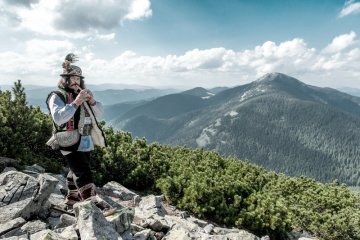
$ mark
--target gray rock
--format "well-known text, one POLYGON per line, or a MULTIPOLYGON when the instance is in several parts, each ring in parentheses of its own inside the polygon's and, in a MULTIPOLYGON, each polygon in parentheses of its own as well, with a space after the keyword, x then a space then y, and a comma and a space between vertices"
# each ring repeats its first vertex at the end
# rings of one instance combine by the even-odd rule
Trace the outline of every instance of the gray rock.
POLYGON ((22 232, 24 233, 33 234, 40 231, 45 230, 47 226, 47 224, 39 220, 35 220, 35 221, 28 222, 21 227, 22 232))
POLYGON ((48 174, 50 175, 58 180, 58 184, 57 184, 55 189, 53 193, 60 195, 63 195, 63 193, 66 193, 68 189, 66 183, 66 179, 63 175, 59 174, 48 174))
POLYGON ((116 213, 107 217, 106 218, 107 221, 112 224, 113 228, 119 233, 121 234, 127 230, 130 229, 132 221, 133 221, 135 213, 134 214, 134 209, 126 208, 122 208, 124 209, 118 209, 116 213))
POLYGON ((3 171, 1 172, 3 173, 11 171, 17 171, 17 169, 13 167, 5 167, 3 171))
POLYGON ((122 239, 121 237, 115 230, 110 223, 108 223, 102 213, 95 205, 92 201, 85 201, 75 204, 74 207, 75 213, 77 218, 77 222, 80 234, 81 239, 93 240, 100 239, 105 239, 109 240, 116 239, 114 240, 122 239))
POLYGON ((166 211, 165 210, 162 206, 161 201, 161 199, 156 197, 153 195, 148 195, 150 196, 143 197, 135 211, 136 216, 137 215, 141 218, 146 218, 144 219, 151 217, 152 215, 165 216, 166 211))
POLYGON ((232 232, 234 233, 227 233, 226 236, 229 240, 259 240, 261 239, 252 234, 244 230, 240 230, 238 233, 232 232))
POLYGON ((130 231, 134 233, 139 232, 143 230, 145 230, 145 228, 143 228, 143 227, 136 224, 132 223, 130 227, 130 231))
POLYGON ((51 229, 55 229, 60 223, 60 218, 58 217, 48 217, 46 220, 49 225, 51 229))
POLYGON ((208 225, 208 222, 205 221, 197 218, 195 218, 191 216, 191 218, 190 216, 187 220, 192 222, 203 228, 208 225))
POLYGON ((25 170, 27 170, 33 172, 41 173, 45 173, 45 169, 39 165, 38 164, 34 164, 31 166, 25 166, 25 170))
POLYGON ((0 175, 0 199, 2 199, 0 203, 0 223, 1 223, 20 217, 27 219, 33 215, 37 215, 43 206, 56 185, 57 181, 56 179, 46 174, 42 174, 36 179, 26 174, 19 172, 10 171, 0 175))
POLYGON ((30 240, 67 240, 67 239, 63 237, 59 234, 48 229, 44 230, 43 230, 34 234, 30 235, 30 240))
POLYGON ((66 209, 67 206, 66 205, 64 202, 64 196, 56 194, 57 193, 51 193, 47 201, 45 203, 42 209, 40 210, 39 215, 41 218, 45 219, 49 217, 60 217, 60 216, 62 213, 58 211, 53 209, 52 206, 56 206, 58 208, 62 209, 66 209))
POLYGON ((178 216, 181 218, 185 219, 191 216, 190 215, 187 211, 182 211, 178 213, 178 216))
POLYGON ((67 205, 64 202, 64 196, 62 195, 57 194, 53 193, 49 195, 48 202, 51 206, 55 206, 62 209, 66 209, 67 205))
POLYGON ((172 229, 161 239, 164 240, 180 240, 178 239, 187 240, 191 240, 190 233, 186 229, 179 227, 177 227, 172 229))
POLYGON ((16 236, 8 237, 4 238, 4 240, 28 240, 28 236, 25 234, 20 236, 16 236))
POLYGON ((102 201, 106 202, 108 204, 113 207, 119 209, 121 209, 126 208, 124 206, 117 202, 113 200, 109 197, 105 195, 99 194, 98 195, 102 201))
POLYGON ((76 224, 77 219, 74 217, 67 214, 62 214, 59 219, 59 221, 55 228, 64 228, 69 226, 72 225, 76 224))
POLYGON ((150 237, 151 231, 150 229, 146 229, 144 230, 139 232, 135 234, 134 235, 134 239, 139 240, 146 240, 150 237))
POLYGON ((0 224, 0 236, 1 236, 6 233, 14 229, 19 228, 24 224, 27 222, 22 218, 20 217, 15 219, 14 219, 10 221, 0 224))
POLYGON ((214 227, 214 225, 213 224, 209 224, 205 226, 203 230, 204 230, 205 233, 210 234, 212 231, 214 227))
POLYGON ((104 185, 103 188, 105 190, 110 191, 115 195, 122 199, 123 200, 133 200, 134 197, 138 195, 137 194, 131 191, 120 184, 114 181, 111 181, 104 185))
POLYGON ((0 206, 1 207, 32 197, 33 193, 39 189, 38 183, 36 179, 25 174, 20 172, 13 171, 9 171, 0 175, 0 197, 1 201, 0 206))
POLYGON ((191 235, 192 239, 207 240, 230 240, 224 235, 212 235, 204 233, 191 233, 191 235), (194 235, 199 234, 196 236, 194 235))
POLYGON ((310 239, 317 239, 313 237, 315 236, 310 235, 312 234, 306 231, 296 232, 297 231, 293 231, 289 233, 288 232, 287 236, 289 239, 290 240, 296 240, 303 239, 301 240, 310 239))
POLYGON ((133 201, 134 206, 138 206, 141 200, 142 200, 140 196, 139 195, 135 195, 137 196, 134 196, 133 201))
POLYGON ((64 228, 56 229, 53 231, 60 234, 60 236, 66 239, 71 240, 78 240, 78 236, 75 228, 74 225, 72 225, 64 228))
POLYGON ((126 231, 121 235, 122 239, 127 240, 134 240, 134 237, 131 231, 129 230, 126 231))
POLYGON ((10 231, 5 234, 2 235, 1 238, 4 239, 11 237, 18 237, 26 235, 26 236, 28 235, 24 233, 20 228, 15 228, 17 229, 14 229, 10 231))
POLYGON ((214 233, 217 234, 221 234, 225 235, 229 233, 238 233, 241 231, 238 229, 234 228, 230 229, 228 228, 214 227, 213 230, 214 233))
POLYGON ((165 233, 163 232, 155 232, 154 235, 155 238, 158 239, 162 239, 165 235, 165 233))
POLYGON ((189 232, 200 232, 202 229, 196 224, 190 221, 188 221, 184 219, 182 219, 177 216, 166 215, 165 218, 166 220, 172 228, 176 227, 174 228, 181 227, 179 228, 185 229, 189 232))

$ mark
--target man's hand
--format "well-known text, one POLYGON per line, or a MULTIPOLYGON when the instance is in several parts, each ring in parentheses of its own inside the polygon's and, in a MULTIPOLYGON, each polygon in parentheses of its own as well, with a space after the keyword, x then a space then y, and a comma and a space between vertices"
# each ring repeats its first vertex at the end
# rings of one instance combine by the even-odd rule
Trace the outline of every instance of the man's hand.
POLYGON ((74 101, 74 102, 78 107, 89 98, 89 94, 87 93, 86 88, 85 90, 81 90, 74 101))
POLYGON ((85 89, 88 94, 88 97, 86 101, 88 101, 90 105, 94 106, 96 104, 96 100, 94 99, 93 94, 89 89, 85 89))

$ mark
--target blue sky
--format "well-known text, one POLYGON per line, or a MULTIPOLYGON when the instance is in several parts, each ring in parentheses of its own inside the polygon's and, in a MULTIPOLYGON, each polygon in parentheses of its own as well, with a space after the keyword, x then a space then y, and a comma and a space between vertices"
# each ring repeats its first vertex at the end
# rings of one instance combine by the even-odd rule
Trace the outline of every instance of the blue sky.
POLYGON ((126 22, 118 32, 120 45, 126 50, 126 48, 146 54, 180 54, 190 49, 201 48, 223 47, 237 51, 252 48, 269 40, 276 42, 280 42, 299 37, 305 39, 310 46, 320 48, 327 45, 335 36, 352 31, 360 32, 360 14, 342 18, 336 18, 344 5, 345 1, 319 0, 261 0, 255 1, 227 0, 223 1, 213 0, 157 0, 152 2, 153 17, 142 21, 126 22))
POLYGON ((82 67, 88 83, 95 84, 107 83, 138 84, 156 87, 179 87, 188 88, 198 86, 207 87, 240 85, 254 80, 269 72, 281 72, 293 76, 306 83, 319 86, 360 88, 360 46, 359 42, 360 26, 360 1, 326 0, 201 0, 80 0, 76 1, 60 0, 0 0, 0 30, 3 36, 0 40, 0 84, 9 84, 20 78, 26 84, 54 85, 58 80, 58 76, 61 72, 61 62, 68 52, 79 54, 80 60, 77 64, 82 67))

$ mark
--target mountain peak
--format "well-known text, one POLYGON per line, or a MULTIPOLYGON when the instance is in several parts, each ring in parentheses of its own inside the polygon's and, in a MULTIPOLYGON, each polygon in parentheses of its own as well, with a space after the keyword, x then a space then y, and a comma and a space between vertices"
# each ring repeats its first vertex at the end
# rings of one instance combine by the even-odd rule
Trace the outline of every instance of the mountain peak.
POLYGON ((269 84, 273 86, 275 85, 280 86, 294 86, 292 87, 298 86, 296 87, 302 86, 306 86, 306 84, 295 78, 282 73, 274 72, 272 73, 268 73, 263 76, 255 81, 255 83, 265 83, 269 84))
POLYGON ((274 73, 268 73, 264 75, 255 81, 260 82, 265 82, 272 81, 282 78, 282 79, 284 78, 288 78, 295 79, 285 74, 276 72, 272 72, 274 73))

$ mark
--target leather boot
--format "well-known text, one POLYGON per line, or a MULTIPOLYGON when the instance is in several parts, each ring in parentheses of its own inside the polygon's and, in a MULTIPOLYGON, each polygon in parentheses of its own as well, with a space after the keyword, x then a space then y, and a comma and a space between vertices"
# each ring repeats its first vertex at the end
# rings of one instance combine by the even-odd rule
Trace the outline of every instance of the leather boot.
POLYGON ((68 191, 64 201, 65 204, 69 206, 73 206, 76 203, 81 201, 77 188, 75 184, 72 179, 67 178, 66 180, 67 188, 68 186, 68 191))
POLYGON ((78 189, 82 201, 89 200, 94 202, 96 206, 100 209, 105 217, 111 215, 115 213, 117 209, 112 207, 101 199, 99 197, 96 193, 96 188, 94 184, 93 183, 89 183, 78 189))

